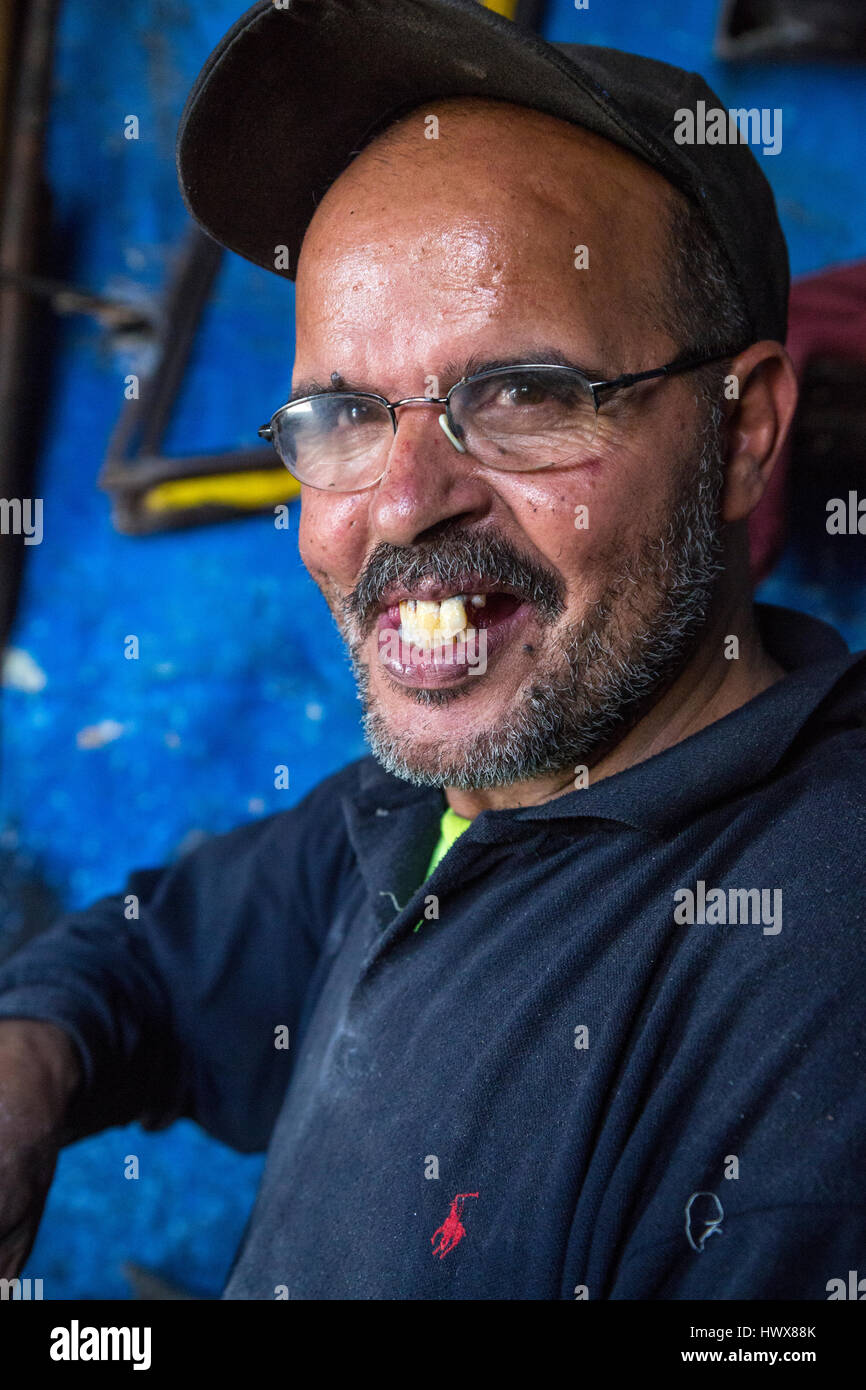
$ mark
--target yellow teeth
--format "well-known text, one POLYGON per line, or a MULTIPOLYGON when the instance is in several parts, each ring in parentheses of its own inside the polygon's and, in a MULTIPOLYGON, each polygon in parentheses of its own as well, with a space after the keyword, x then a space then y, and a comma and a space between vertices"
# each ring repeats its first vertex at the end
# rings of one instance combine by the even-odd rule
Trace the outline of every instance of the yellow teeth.
MULTIPOLYGON (((449 641, 470 627, 466 609, 467 595, 458 595, 443 601, 415 600, 402 600, 399 605, 402 638, 406 641, 416 645, 437 645, 449 641)), ((473 607, 483 607, 487 599, 482 595, 475 595, 469 601, 473 607)))

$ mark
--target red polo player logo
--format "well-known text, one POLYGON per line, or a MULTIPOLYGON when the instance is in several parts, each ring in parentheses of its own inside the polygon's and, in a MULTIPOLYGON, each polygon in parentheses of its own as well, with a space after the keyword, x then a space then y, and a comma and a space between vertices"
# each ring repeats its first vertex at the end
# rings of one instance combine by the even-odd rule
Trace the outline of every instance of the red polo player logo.
POLYGON ((437 1230, 431 1238, 431 1243, 434 1247, 433 1252, 434 1258, 438 1252, 440 1260, 463 1239, 466 1231, 461 1219, 465 1200, 469 1198, 478 1198, 479 1193, 465 1193, 456 1195, 452 1201, 449 1213, 445 1221, 437 1230), (438 1249, 436 1243, 437 1237, 441 1237, 438 1249))

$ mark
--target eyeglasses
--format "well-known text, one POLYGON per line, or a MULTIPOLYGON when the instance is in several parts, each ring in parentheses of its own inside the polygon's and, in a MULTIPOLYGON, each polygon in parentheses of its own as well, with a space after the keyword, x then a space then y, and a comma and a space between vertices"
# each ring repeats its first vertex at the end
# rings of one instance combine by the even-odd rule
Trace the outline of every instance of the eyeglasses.
POLYGON ((307 395, 283 405, 257 433, 272 442, 279 457, 295 478, 305 485, 344 493, 371 487, 383 477, 398 425, 396 410, 409 406, 444 406, 438 422, 454 448, 492 469, 522 472, 553 468, 576 462, 596 440, 599 406, 615 393, 654 378, 665 378, 730 358, 731 352, 710 357, 677 360, 655 369, 595 382, 575 366, 531 363, 490 369, 459 379, 444 397, 413 397, 392 401, 371 392, 330 391, 307 395))

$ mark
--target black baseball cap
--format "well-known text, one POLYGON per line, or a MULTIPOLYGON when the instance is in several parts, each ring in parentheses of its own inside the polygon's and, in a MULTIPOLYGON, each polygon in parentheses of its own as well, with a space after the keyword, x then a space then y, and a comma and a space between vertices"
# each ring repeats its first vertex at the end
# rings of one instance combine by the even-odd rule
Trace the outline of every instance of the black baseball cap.
POLYGON ((594 45, 547 43, 472 0, 259 0, 226 34, 201 71, 185 105, 178 132, 177 167, 182 196, 191 214, 212 238, 251 261, 293 279, 303 237, 320 198, 365 144, 404 112, 438 99, 459 96, 487 97, 530 107, 593 131, 638 156, 662 174, 702 212, 741 289, 753 337, 785 341, 790 278, 787 249, 770 186, 747 143, 679 144, 674 138, 677 110, 725 109, 701 76, 656 60, 594 45), (288 248, 288 269, 275 269, 276 247, 288 248))

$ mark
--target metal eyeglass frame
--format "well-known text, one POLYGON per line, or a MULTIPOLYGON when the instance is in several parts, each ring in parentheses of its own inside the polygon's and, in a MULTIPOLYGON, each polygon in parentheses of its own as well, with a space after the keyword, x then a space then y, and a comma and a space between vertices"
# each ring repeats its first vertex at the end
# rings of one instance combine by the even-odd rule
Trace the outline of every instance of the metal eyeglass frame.
POLYGON ((258 429, 258 435, 275 443, 273 424, 279 415, 297 405, 326 396, 336 398, 345 397, 376 401, 387 409, 395 435, 398 427, 396 409, 409 405, 444 406, 445 412, 439 418, 443 430, 454 447, 461 453, 467 452, 458 437, 459 428, 451 415, 450 402, 452 396, 460 387, 498 375, 543 369, 561 371, 582 378, 589 387, 597 414, 604 393, 618 392, 646 380, 669 377, 729 359, 736 354, 732 351, 707 357, 676 359, 661 367, 637 373, 624 374, 612 379, 592 381, 579 368, 557 363, 523 363, 493 368, 463 377, 452 386, 445 397, 412 397, 391 401, 376 393, 359 391, 317 392, 289 402, 279 408, 267 423, 258 429))

